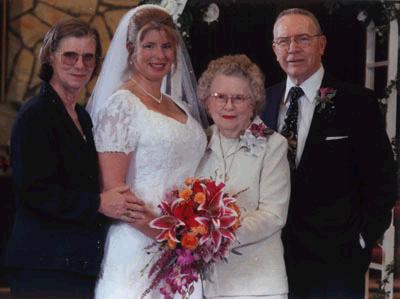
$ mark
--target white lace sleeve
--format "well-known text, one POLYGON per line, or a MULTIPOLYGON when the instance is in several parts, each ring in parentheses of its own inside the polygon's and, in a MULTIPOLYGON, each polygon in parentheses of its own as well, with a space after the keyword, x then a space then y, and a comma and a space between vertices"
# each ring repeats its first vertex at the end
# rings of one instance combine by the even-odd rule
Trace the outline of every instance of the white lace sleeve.
POLYGON ((126 154, 130 153, 135 149, 138 139, 137 125, 134 123, 136 119, 135 114, 137 109, 133 96, 125 91, 118 91, 111 96, 106 106, 101 109, 93 121, 94 123, 94 136, 97 152, 122 152, 126 154))

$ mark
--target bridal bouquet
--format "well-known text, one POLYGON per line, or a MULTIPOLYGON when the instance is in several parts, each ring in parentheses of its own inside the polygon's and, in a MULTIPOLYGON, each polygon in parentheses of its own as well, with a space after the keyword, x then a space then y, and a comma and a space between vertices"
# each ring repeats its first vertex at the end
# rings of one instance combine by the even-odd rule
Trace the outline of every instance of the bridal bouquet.
POLYGON ((160 252, 156 261, 150 266, 149 273, 151 284, 143 294, 142 298, 152 290, 160 286, 160 291, 165 299, 173 298, 177 292, 184 298, 188 298, 194 291, 194 283, 201 277, 206 278, 212 264, 221 259, 226 259, 229 253, 231 243, 236 239, 235 232, 240 225, 240 209, 235 203, 235 198, 223 192, 224 183, 217 185, 213 180, 201 178, 190 178, 185 180, 185 187, 180 190, 176 189, 169 193, 159 206, 161 210, 161 216, 153 220, 150 224, 151 228, 161 229, 160 234, 156 237, 157 242, 153 246, 158 245, 160 252))

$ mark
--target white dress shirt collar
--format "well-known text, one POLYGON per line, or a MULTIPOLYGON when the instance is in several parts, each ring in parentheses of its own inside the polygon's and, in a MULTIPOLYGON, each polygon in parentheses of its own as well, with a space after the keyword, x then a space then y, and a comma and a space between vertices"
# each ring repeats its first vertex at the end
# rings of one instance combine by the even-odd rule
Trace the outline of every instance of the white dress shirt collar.
MULTIPOLYGON (((315 98, 319 89, 321 85, 324 74, 324 69, 322 65, 320 67, 314 74, 301 84, 298 86, 302 88, 302 89, 307 99, 311 103, 315 102, 315 98)), ((283 100, 284 98, 284 104, 288 106, 287 99, 287 98, 290 88, 296 86, 291 80, 287 76, 285 94, 283 100)))

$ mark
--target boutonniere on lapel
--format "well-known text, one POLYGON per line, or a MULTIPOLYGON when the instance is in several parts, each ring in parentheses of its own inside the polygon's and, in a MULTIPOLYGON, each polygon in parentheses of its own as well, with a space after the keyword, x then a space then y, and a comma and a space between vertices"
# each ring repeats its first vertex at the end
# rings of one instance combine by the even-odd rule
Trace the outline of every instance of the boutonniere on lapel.
POLYGON ((245 131, 240 137, 240 147, 244 147, 246 152, 250 153, 252 155, 257 156, 262 150, 266 143, 267 137, 273 134, 274 132, 273 130, 267 127, 264 123, 260 122, 259 124, 253 122, 245 131))
POLYGON ((323 113, 325 119, 329 119, 333 117, 335 110, 335 104, 333 100, 331 100, 335 97, 337 90, 333 88, 327 87, 321 87, 315 99, 317 101, 316 104, 317 113, 321 114, 323 113))

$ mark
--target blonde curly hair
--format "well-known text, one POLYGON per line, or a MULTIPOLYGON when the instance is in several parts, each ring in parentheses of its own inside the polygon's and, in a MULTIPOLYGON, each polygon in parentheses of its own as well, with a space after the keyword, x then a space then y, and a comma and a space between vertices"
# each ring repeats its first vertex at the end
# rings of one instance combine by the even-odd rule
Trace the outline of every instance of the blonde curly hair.
POLYGON ((265 102, 265 77, 261 69, 244 54, 239 54, 235 55, 226 55, 209 62, 207 69, 203 72, 198 81, 197 94, 200 103, 207 109, 207 99, 209 98, 211 85, 215 77, 220 74, 228 76, 235 76, 247 80, 249 83, 252 99, 254 105, 253 116, 258 115, 261 111, 265 102))

